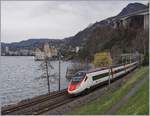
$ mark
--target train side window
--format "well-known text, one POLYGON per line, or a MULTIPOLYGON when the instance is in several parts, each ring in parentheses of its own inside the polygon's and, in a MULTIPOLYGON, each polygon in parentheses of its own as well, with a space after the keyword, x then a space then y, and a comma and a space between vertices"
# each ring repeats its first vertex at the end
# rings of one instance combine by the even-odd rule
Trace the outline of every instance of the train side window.
POLYGON ((87 76, 86 76, 84 81, 86 81, 87 80, 87 76))
POLYGON ((93 81, 97 80, 98 79, 103 78, 110 75, 109 74, 108 72, 105 73, 101 73, 103 74, 97 75, 92 77, 93 81))

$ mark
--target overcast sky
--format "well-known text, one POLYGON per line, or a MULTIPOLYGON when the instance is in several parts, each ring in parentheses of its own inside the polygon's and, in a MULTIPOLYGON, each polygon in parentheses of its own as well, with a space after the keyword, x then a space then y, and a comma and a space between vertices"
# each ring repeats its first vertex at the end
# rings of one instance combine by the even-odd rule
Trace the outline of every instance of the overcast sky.
MULTIPOLYGON (((135 1, 82 1, 70 1, 72 2, 66 1, 1 1, 1 38, 2 42, 16 42, 29 39, 32 38, 44 38, 59 39, 63 39, 63 38, 75 35, 76 33, 85 28, 91 23, 93 23, 109 17, 117 15, 127 4, 137 2, 135 1)), ((147 1, 140 1, 138 0, 138 2, 143 3, 147 3, 147 1)))

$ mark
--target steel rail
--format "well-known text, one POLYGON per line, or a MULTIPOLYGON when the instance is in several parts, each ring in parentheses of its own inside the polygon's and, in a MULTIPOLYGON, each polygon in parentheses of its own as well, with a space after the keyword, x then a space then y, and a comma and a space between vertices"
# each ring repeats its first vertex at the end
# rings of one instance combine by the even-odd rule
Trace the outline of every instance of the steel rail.
POLYGON ((17 105, 13 107, 10 107, 5 109, 1 109, 1 114, 5 114, 3 115, 8 114, 9 114, 18 110, 20 110, 34 105, 44 102, 48 100, 53 99, 60 96, 61 95, 63 95, 67 93, 67 92, 68 91, 65 90, 61 91, 57 93, 55 93, 51 95, 43 96, 42 98, 38 98, 32 101, 27 102, 17 105))

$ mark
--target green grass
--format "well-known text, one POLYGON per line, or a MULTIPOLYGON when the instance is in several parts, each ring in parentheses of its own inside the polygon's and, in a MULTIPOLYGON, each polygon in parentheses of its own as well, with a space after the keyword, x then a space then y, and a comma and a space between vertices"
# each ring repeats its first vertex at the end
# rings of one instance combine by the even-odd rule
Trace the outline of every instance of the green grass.
POLYGON ((134 85, 136 83, 144 77, 148 75, 149 70, 148 67, 142 67, 136 71, 133 75, 131 79, 130 79, 126 82, 125 82, 123 86, 121 86, 118 90, 114 91, 111 91, 113 90, 107 92, 107 93, 103 95, 98 99, 87 104, 74 110, 73 112, 69 113, 70 114, 75 115, 73 114, 78 115, 96 115, 103 114, 113 107, 113 105, 114 105, 125 96, 128 92, 134 85))
POLYGON ((134 95, 130 98, 129 99, 124 105, 124 106, 119 109, 116 113, 117 115, 122 114, 122 115, 126 114, 131 115, 131 114, 138 115, 145 115, 147 114, 148 116, 149 112, 149 83, 147 80, 142 86, 136 93, 135 95, 134 95))

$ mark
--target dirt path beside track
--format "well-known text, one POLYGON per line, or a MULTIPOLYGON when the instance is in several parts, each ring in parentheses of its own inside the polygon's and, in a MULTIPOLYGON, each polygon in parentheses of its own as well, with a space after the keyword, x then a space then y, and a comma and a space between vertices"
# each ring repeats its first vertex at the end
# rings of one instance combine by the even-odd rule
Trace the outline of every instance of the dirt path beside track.
POLYGON ((149 76, 146 76, 145 78, 141 80, 137 83, 135 84, 133 88, 129 91, 127 95, 126 95, 115 105, 107 112, 106 111, 106 115, 112 115, 121 107, 127 102, 129 98, 133 96, 140 88, 144 83, 144 82, 149 80, 149 76))

